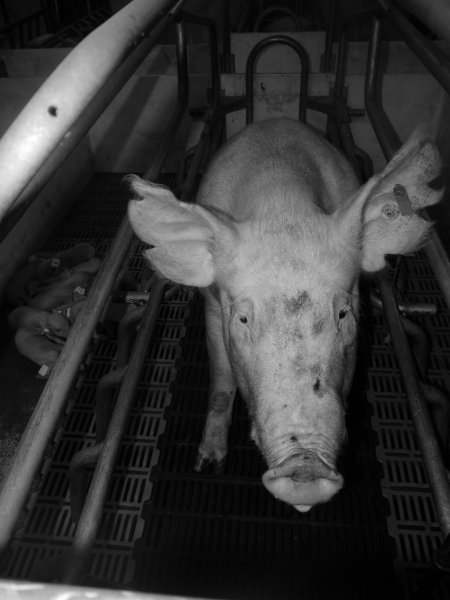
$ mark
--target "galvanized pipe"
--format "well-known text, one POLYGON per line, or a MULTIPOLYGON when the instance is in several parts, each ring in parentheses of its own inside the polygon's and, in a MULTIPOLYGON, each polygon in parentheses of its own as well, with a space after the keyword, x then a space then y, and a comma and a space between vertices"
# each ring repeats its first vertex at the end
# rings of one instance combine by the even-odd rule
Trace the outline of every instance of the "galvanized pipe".
POLYGON ((139 41, 144 39, 145 33, 165 14, 177 8, 182 3, 171 0, 133 0, 76 46, 63 62, 58 66, 28 103, 0 140, 0 179, 2 183, 2 193, 0 197, 0 220, 5 216, 25 187, 57 146, 70 132, 76 121, 104 84, 139 41))
MULTIPOLYGON (((0 553, 6 549, 13 534, 16 522, 25 504, 29 490, 39 470, 43 456, 66 406, 66 399, 99 319, 103 313, 103 308, 124 260, 133 237, 133 232, 126 216, 120 226, 111 248, 104 261, 66 341, 59 357, 30 419, 1 485, 0 494, 0 553)), ((158 151, 150 168, 144 175, 149 179, 154 180, 159 178, 165 160, 187 106, 188 94, 187 55, 184 27, 179 23, 177 30, 179 82, 180 86, 177 106, 158 151)))
POLYGON ((85 561, 94 543, 101 520, 104 504, 128 418, 130 410, 138 384, 138 380, 147 351, 147 347, 153 332, 167 281, 161 278, 156 283, 142 321, 138 335, 118 397, 103 445, 102 451, 95 470, 78 524, 73 543, 71 555, 68 561, 67 569, 63 577, 63 581, 70 584, 78 581, 84 567, 85 561))
POLYGON ((444 40, 450 41, 450 5, 448 0, 429 0, 425 2, 422 0, 396 0, 396 4, 398 4, 414 15, 434 32, 444 40))
POLYGON ((58 169, 64 162, 86 134, 112 100, 129 79, 132 74, 153 48, 161 36, 173 22, 173 15, 166 15, 153 29, 124 61, 81 113, 73 125, 66 133, 63 138, 51 153, 38 171, 27 184, 12 206, 10 212, 0 221, 0 240, 6 236, 58 169))

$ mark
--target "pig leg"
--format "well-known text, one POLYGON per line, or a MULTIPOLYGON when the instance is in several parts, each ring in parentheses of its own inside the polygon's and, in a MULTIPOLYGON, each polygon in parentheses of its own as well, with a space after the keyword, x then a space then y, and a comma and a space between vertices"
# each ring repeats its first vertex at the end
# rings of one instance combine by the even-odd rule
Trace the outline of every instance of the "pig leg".
POLYGON ((208 404, 208 410, 201 443, 199 447, 194 469, 198 472, 204 471, 211 464, 215 473, 223 472, 228 451, 228 433, 231 420, 231 416, 236 387, 234 379, 223 341, 222 330, 222 320, 220 306, 213 300, 207 298, 206 307, 206 337, 209 357, 210 381, 208 404))

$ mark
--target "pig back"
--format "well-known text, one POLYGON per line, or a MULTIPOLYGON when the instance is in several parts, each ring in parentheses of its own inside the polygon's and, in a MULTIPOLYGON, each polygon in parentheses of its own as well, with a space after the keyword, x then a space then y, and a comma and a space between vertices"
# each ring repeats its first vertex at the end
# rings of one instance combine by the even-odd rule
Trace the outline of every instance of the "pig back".
POLYGON ((341 153, 328 143, 320 133, 297 121, 286 119, 270 119, 250 125, 227 141, 218 152, 205 173, 197 198, 197 203, 216 207, 230 213, 238 221, 265 215, 275 219, 282 206, 284 214, 300 212, 318 208, 328 213, 332 212, 358 189, 358 182, 351 166, 341 153))

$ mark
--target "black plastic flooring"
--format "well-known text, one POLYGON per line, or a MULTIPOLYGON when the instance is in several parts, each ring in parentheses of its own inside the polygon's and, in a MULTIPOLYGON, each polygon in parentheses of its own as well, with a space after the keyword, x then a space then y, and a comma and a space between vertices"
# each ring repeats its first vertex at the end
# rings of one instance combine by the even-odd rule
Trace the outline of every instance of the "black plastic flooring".
MULTIPOLYGON (((430 571, 432 550, 442 541, 395 358, 382 317, 364 306, 357 374, 351 395, 348 416, 349 441, 340 466, 347 485, 330 503, 301 514, 271 497, 262 486, 263 461, 249 439, 245 405, 238 399, 230 434, 230 454, 224 475, 196 474, 192 469, 205 415, 208 376, 201 298, 194 290, 183 290, 162 305, 154 338, 149 349, 100 530, 85 582, 107 587, 123 586, 143 591, 215 598, 246 599, 387 598, 444 600, 450 598, 450 581, 430 571)), ((65 423, 56 436, 53 457, 44 464, 41 489, 30 498, 27 520, 17 533, 2 576, 49 581, 57 580, 75 529, 70 517, 67 470, 74 452, 95 443, 93 399, 98 379, 114 367, 116 344, 112 339, 101 341, 89 357, 86 370, 74 394, 65 423)), ((96 244, 100 255, 105 252, 126 205, 127 193, 120 183, 121 175, 99 174, 92 179, 69 218, 52 236, 46 248, 57 250, 83 240, 96 244)), ((439 314, 416 319, 426 330, 431 343, 429 381, 448 394, 450 387, 450 318, 423 252, 407 260, 409 300, 437 303, 439 314)), ((138 275, 142 261, 138 250, 130 259, 129 268, 138 275)))

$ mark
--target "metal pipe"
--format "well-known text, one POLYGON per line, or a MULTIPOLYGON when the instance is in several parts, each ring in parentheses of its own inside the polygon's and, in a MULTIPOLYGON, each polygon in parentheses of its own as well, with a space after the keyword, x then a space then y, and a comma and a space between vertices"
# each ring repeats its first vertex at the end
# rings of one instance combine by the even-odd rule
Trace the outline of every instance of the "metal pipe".
POLYGON ((450 534, 450 485, 429 412, 420 387, 420 383, 414 365, 414 359, 401 320, 397 307, 397 302, 392 288, 382 275, 378 274, 375 279, 382 299, 385 316, 388 324, 409 404, 411 414, 419 440, 428 480, 433 496, 437 519, 445 535, 450 534))
POLYGON ((282 35, 274 35, 262 40, 253 47, 248 57, 246 65, 246 123, 249 124, 253 122, 253 78, 256 60, 261 52, 268 46, 277 44, 286 45, 292 48, 297 54, 301 63, 301 74, 299 100, 299 120, 306 123, 306 113, 309 69, 308 54, 300 43, 292 38, 282 35))
POLYGON ((447 0, 434 0, 426 2, 422 0, 396 0, 396 3, 403 7, 407 11, 414 15, 435 33, 444 40, 450 41, 450 6, 447 0))
POLYGON ((124 432, 130 410, 138 383, 138 379, 146 354, 148 344, 153 332, 167 280, 159 279, 156 283, 142 321, 137 340, 119 393, 100 457, 89 489, 74 538, 72 552, 63 579, 64 583, 76 583, 82 571, 87 557, 94 543, 101 519, 103 507, 124 432))
MULTIPOLYGON (((429 482, 433 495, 438 519, 445 534, 450 533, 450 486, 427 406, 423 396, 417 374, 414 368, 414 358, 402 325, 401 320, 393 290, 381 275, 376 275, 376 281, 380 292, 386 319, 388 323, 413 419, 418 437, 429 482)), ((379 98, 379 88, 376 84, 380 30, 380 23, 378 19, 374 18, 369 48, 365 88, 366 109, 385 156, 389 160, 400 145, 400 140, 385 113, 379 98)))
POLYGON ((92 100, 81 113, 76 121, 60 142, 54 149, 38 171, 27 184, 14 203, 10 211, 0 223, 0 240, 5 237, 55 173, 57 169, 61 166, 112 100, 128 80, 131 75, 156 44, 161 36, 173 22, 172 15, 166 15, 144 40, 114 73, 92 100))
MULTIPOLYGON (((126 216, 120 226, 111 248, 104 261, 67 339, 26 428, 1 485, 0 494, 0 553, 5 550, 13 534, 16 522, 25 504, 29 490, 41 464, 42 458, 65 408, 67 395, 70 389, 98 321, 102 314, 104 305, 124 260, 133 237, 133 232, 126 216)), ((159 178, 166 156, 175 138, 178 126, 185 112, 188 98, 187 56, 184 29, 181 24, 177 29, 177 54, 180 60, 178 65, 180 89, 177 105, 162 142, 151 166, 145 173, 145 177, 152 180, 159 178)))
POLYGON ((25 187, 55 148, 67 136, 77 119, 121 62, 131 53, 133 46, 143 40, 146 32, 165 14, 178 8, 182 3, 171 0, 134 0, 79 43, 49 77, 24 108, 0 140, 0 179, 2 183, 2 193, 0 197, 0 220, 4 217, 25 187))
POLYGON ((209 27, 210 62, 211 78, 212 89, 214 98, 218 97, 220 90, 220 79, 219 58, 217 38, 216 24, 214 20, 189 13, 185 11, 180 11, 176 14, 179 21, 183 21, 199 25, 203 25, 209 27))
MULTIPOLYGON (((378 0, 385 10, 385 18, 400 34, 402 38, 419 58, 431 73, 447 92, 450 93, 450 62, 447 57, 443 54, 439 48, 428 41, 423 36, 399 11, 386 2, 378 0)), ((450 17, 450 11, 447 11, 449 15, 450 17)))
POLYGON ((340 0, 335 0, 329 3, 328 19, 325 42, 325 48, 323 58, 322 72, 328 72, 332 71, 332 61, 333 39, 334 34, 336 26, 337 15, 340 10, 340 0))
MULTIPOLYGON (((378 60, 380 37, 380 21, 374 18, 369 46, 365 90, 365 101, 366 109, 376 135, 386 159, 390 160, 401 145, 401 141, 382 107, 380 95, 380 88, 377 84, 378 60)), ((432 229, 425 252, 444 296, 447 305, 450 309, 450 261, 436 232, 432 229)))

